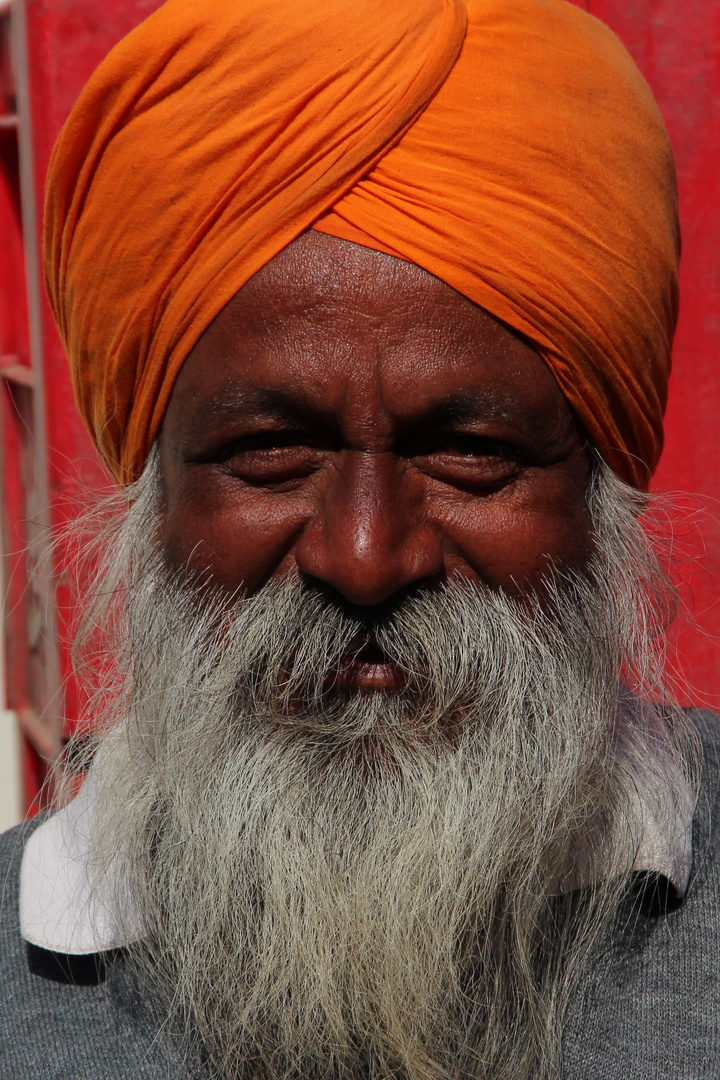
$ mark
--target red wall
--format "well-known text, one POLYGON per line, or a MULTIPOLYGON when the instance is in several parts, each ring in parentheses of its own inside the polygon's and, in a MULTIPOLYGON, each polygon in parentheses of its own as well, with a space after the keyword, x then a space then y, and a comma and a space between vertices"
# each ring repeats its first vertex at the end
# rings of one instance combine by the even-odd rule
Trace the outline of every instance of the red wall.
POLYGON ((686 519, 677 530, 676 548, 684 579, 693 597, 686 596, 691 618, 678 637, 678 659, 682 673, 693 688, 693 699, 720 707, 720 5, 713 0, 588 0, 580 5, 610 25, 622 39, 652 87, 670 133, 677 163, 683 245, 681 265, 681 305, 667 415, 665 451, 652 490, 662 493, 691 492, 699 498, 680 502, 686 519))
MULTIPOLYGON (((683 574, 694 590, 697 626, 686 626, 679 638, 681 672, 694 688, 692 698, 720 705, 718 583, 720 579, 720 374, 716 359, 720 337, 720 9, 714 0, 578 0, 580 5, 608 23, 621 36, 653 88, 668 126, 677 156, 683 230, 682 305, 668 415, 666 451, 654 486, 657 492, 689 491, 700 497, 685 503, 686 523, 678 531, 678 549, 685 559, 683 574)), ((29 70, 37 192, 41 191, 52 142, 85 80, 112 44, 159 5, 154 0, 33 0, 26 0, 29 49, 29 70)), ((79 487, 105 484, 88 439, 72 403, 65 359, 46 304, 42 316, 50 459, 50 484, 56 521, 61 520, 79 487)))

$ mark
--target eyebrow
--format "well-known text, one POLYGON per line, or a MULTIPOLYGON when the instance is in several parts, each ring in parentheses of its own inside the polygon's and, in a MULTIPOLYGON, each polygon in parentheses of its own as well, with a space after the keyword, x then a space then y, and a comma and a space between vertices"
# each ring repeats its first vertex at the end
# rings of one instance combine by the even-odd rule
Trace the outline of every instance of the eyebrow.
MULTIPOLYGON (((322 409, 300 389, 259 388, 255 387, 217 395, 207 400, 196 413, 197 423, 203 426, 211 419, 232 422, 250 413, 276 418, 289 423, 306 423, 310 421, 332 427, 337 427, 337 419, 333 411, 322 409)), ((402 426, 413 426, 420 423, 440 427, 480 419, 507 419, 509 414, 518 403, 508 394, 468 391, 454 394, 402 421, 402 426)))
MULTIPOLYGON (((203 443, 211 432, 213 441, 234 438, 233 426, 253 418, 284 423, 292 430, 306 431, 333 441, 342 440, 342 423, 334 410, 322 409, 300 385, 289 388, 266 388, 239 383, 230 386, 202 401, 185 427, 182 440, 187 452, 194 453, 199 440, 203 443)), ((523 441, 539 439, 545 451, 551 453, 563 446, 574 428, 572 415, 549 430, 544 430, 543 417, 535 407, 530 407, 506 388, 496 388, 488 391, 478 388, 452 394, 411 415, 394 418, 396 438, 401 443, 435 433, 448 432, 460 425, 476 423, 511 425, 506 433, 498 430, 494 437, 518 439, 521 432, 523 441)))
POLYGON ((194 426, 206 426, 209 420, 231 423, 250 414, 258 414, 279 419, 289 423, 307 423, 309 419, 326 424, 332 423, 332 414, 320 408, 301 391, 295 390, 291 392, 280 389, 258 388, 248 388, 240 390, 225 391, 206 400, 195 413, 194 426))
POLYGON ((485 393, 481 391, 467 391, 452 395, 429 408, 409 422, 421 422, 438 428, 480 419, 507 419, 514 405, 517 413, 518 402, 505 393, 485 393))

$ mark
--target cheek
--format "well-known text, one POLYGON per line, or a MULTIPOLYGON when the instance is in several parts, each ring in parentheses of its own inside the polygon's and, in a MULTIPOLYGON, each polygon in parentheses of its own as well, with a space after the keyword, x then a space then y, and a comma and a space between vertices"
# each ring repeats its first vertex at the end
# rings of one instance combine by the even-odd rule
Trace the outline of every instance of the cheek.
POLYGON ((583 503, 558 506, 551 501, 535 500, 477 500, 474 505, 466 504, 455 511, 445 525, 452 547, 463 564, 487 585, 512 591, 515 584, 521 593, 526 586, 538 588, 551 568, 560 570, 583 566, 592 549, 592 532, 590 519, 583 503))
POLYGON ((239 590, 254 592, 270 578, 288 570, 292 564, 291 552, 297 535, 304 523, 303 510, 296 500, 272 498, 251 490, 227 492, 208 484, 203 492, 191 491, 168 501, 164 528, 165 550, 171 565, 189 569, 231 593, 239 590))

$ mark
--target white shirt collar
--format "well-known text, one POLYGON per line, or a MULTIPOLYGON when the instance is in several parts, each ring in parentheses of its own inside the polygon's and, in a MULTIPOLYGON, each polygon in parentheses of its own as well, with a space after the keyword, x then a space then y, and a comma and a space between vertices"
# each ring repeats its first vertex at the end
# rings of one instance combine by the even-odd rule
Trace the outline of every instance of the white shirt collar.
MULTIPOLYGON (((99 761, 97 757, 78 795, 65 807, 50 817, 32 833, 26 844, 21 866, 20 899, 21 936, 30 943, 55 952, 70 954, 90 954, 127 946, 139 937, 138 922, 127 907, 118 915, 109 901, 117 896, 116 881, 117 866, 100 871, 94 859, 90 837, 95 803, 98 796, 99 761)), ((640 839, 633 870, 657 873, 668 879, 680 898, 684 895, 690 878, 692 859, 691 829, 694 806, 693 792, 688 784, 676 783, 672 795, 660 771, 647 771, 633 809, 641 826, 640 839)), ((569 891, 574 884, 569 878, 563 885, 563 891, 569 891)))
POLYGON ((106 951, 127 945, 139 936, 127 910, 119 918, 109 900, 117 895, 112 867, 101 874, 93 855, 90 837, 98 784, 98 774, 94 764, 75 798, 66 806, 45 820, 28 838, 22 858, 20 880, 20 925, 23 938, 30 943, 52 951, 79 955, 106 951))

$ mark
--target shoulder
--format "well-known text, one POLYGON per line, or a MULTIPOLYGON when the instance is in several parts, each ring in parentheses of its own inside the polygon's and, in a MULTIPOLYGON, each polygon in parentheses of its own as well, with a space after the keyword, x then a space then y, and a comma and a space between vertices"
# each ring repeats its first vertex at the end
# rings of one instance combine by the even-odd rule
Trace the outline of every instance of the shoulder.
POLYGON ((28 840, 48 817, 46 813, 26 821, 0 835, 0 972, 3 978, 7 977, 9 968, 24 962, 24 945, 20 931, 20 882, 23 857, 28 840))
POLYGON ((708 709, 693 708, 688 710, 688 715, 695 725, 699 733, 704 747, 711 747, 716 748, 720 740, 720 714, 708 709))
POLYGON ((707 870, 711 865, 720 874, 720 850, 716 850, 720 836, 715 824, 720 814, 720 714, 709 710, 694 709, 687 712, 699 735, 702 753, 701 770, 701 779, 694 819, 693 841, 695 868, 704 863, 707 870))
POLYGON ((43 814, 27 820, 0 834, 0 865, 5 872, 15 864, 19 865, 26 840, 39 825, 46 819, 47 815, 43 814))
POLYGON ((22 857, 28 840, 42 822, 40 817, 0 835, 0 977, 4 1002, 0 1011, 0 1077, 23 1080, 95 1080, 99 1075, 110 1080, 161 1080, 170 1073, 170 1065, 149 1010, 139 995, 120 955, 106 969, 103 956, 71 957, 28 946, 20 932, 19 894, 22 857))
POLYGON ((17 929, 19 941, 19 883, 22 858, 27 839, 44 820, 45 814, 24 822, 0 835, 0 935, 4 938, 2 958, 7 955, 6 949, 9 944, 8 935, 12 936, 17 929))
POLYGON ((610 940, 583 976, 571 1008, 565 1033, 565 1080, 615 1080, 620 1068, 629 1080, 663 1076, 704 1077, 720 1073, 720 952, 717 947, 720 928, 720 715, 706 710, 690 710, 688 714, 698 731, 702 752, 702 776, 693 822, 693 870, 687 893, 679 908, 665 915, 647 915, 622 908, 610 940))

